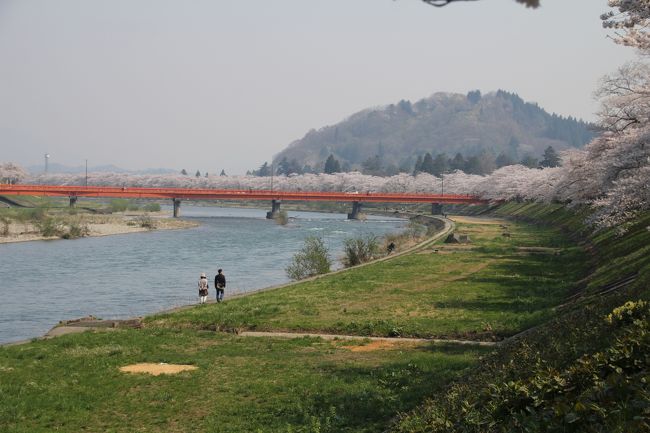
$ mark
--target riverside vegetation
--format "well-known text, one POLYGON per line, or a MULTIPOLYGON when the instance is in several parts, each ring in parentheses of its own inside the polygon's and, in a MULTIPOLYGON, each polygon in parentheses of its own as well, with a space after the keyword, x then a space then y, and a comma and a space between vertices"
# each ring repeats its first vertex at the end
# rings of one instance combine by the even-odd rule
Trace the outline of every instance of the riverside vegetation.
POLYGON ((152 218, 150 213, 160 211, 160 205, 156 203, 147 203, 141 206, 135 202, 121 199, 114 199, 107 203, 92 201, 79 201, 77 208, 70 208, 67 204, 67 199, 55 199, 32 197, 15 197, 11 199, 25 207, 0 208, 0 242, 23 240, 56 239, 73 239, 82 237, 161 228, 175 228, 188 227, 193 224, 182 221, 161 220, 152 218), (128 211, 130 215, 123 214, 128 211))
POLYGON ((580 223, 584 217, 557 206, 507 203, 494 213, 522 220, 457 218, 457 231, 471 236, 472 245, 432 244, 404 256, 273 290, 210 305, 145 318, 144 329, 77 334, 0 349, 0 430, 10 432, 80 431, 223 432, 394 432, 576 431, 648 431, 647 353, 648 347, 646 289, 649 282, 650 215, 639 219, 622 235, 612 231, 590 234, 580 223), (235 332, 248 330, 332 332, 382 336, 412 336, 501 340, 537 325, 533 329, 500 345, 497 349, 428 343, 394 343, 383 347, 370 342, 331 341, 315 338, 243 337, 235 332), (117 368, 134 362, 163 362, 196 365, 198 370, 173 376, 125 375, 117 368), (604 286, 631 274, 639 275, 631 285, 597 296, 604 286), (532 219, 548 225, 529 225, 532 219), (573 237, 561 232, 569 227, 573 237))

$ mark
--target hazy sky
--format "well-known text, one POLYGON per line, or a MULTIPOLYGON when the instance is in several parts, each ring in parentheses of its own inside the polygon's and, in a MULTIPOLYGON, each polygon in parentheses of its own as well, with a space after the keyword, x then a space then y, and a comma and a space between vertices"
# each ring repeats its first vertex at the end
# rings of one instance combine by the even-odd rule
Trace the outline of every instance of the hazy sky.
POLYGON ((434 8, 416 0, 16 0, 0 0, 0 161, 14 161, 23 165, 42 164, 44 152, 51 153, 50 161, 70 165, 114 164, 129 169, 160 167, 241 174, 260 165, 310 129, 335 123, 361 109, 409 99, 415 101, 439 91, 462 92, 478 88, 485 93, 500 88, 518 93, 524 100, 537 102, 548 111, 594 120, 598 105, 592 96, 600 77, 635 57, 633 52, 608 40, 598 17, 608 9, 606 0, 543 0, 541 9, 529 10, 511 0, 481 0, 434 8))

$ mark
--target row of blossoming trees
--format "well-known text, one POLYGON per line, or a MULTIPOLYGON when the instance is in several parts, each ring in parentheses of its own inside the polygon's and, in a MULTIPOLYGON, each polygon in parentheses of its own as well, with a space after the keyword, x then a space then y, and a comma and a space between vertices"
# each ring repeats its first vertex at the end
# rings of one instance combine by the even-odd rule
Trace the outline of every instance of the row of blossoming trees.
MULTIPOLYGON (((111 173, 90 173, 87 182, 92 185, 234 189, 272 189, 294 191, 321 191, 427 193, 445 193, 478 195, 484 198, 507 200, 515 199, 547 202, 556 201, 573 204, 588 204, 596 209, 594 220, 599 226, 610 226, 629 219, 639 212, 650 209, 650 66, 639 61, 623 66, 614 74, 604 78, 599 94, 602 101, 602 109, 599 115, 602 133, 582 150, 573 150, 562 153, 563 167, 537 169, 516 165, 506 166, 487 176, 468 175, 460 171, 447 174, 442 178, 423 173, 417 175, 401 174, 390 177, 369 176, 357 172, 328 174, 313 174, 267 177, 245 176, 219 176, 199 177, 160 175, 130 175, 111 173)), ((620 44, 636 48, 642 56, 650 55, 650 8, 647 0, 610 0, 609 4, 616 10, 602 16, 604 26, 615 30, 614 40, 620 44)), ((36 184, 70 184, 83 185, 87 179, 84 175, 48 174, 28 176, 18 167, 9 163, 0 166, 0 178, 9 177, 36 184)))

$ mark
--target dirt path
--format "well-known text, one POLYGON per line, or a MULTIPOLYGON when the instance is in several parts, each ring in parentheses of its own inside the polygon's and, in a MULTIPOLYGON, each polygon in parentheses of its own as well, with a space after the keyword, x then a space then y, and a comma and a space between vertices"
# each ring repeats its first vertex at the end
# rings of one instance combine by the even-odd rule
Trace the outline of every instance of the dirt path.
POLYGON ((306 337, 317 338, 321 338, 327 340, 349 340, 362 341, 367 340, 380 342, 403 343, 417 343, 440 344, 452 344, 474 346, 497 346, 497 342, 476 341, 468 340, 440 339, 406 338, 386 337, 375 337, 348 335, 309 333, 271 332, 247 331, 243 331, 238 334, 239 336, 250 337, 293 338, 302 338, 306 337))

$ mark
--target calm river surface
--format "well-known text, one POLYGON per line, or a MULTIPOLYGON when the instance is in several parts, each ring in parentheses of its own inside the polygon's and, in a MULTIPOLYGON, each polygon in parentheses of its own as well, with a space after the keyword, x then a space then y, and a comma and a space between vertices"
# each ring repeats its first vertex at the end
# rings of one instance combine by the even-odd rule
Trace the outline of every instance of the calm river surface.
POLYGON ((364 222, 346 220, 346 215, 308 212, 289 212, 292 221, 285 227, 265 219, 266 209, 250 209, 183 206, 182 217, 199 221, 200 227, 185 230, 161 231, 78 239, 0 244, 0 344, 42 335, 60 320, 92 315, 106 319, 138 316, 185 304, 196 302, 198 276, 205 271, 210 282, 210 298, 214 297, 213 278, 218 268, 223 268, 228 282, 226 296, 287 282, 285 270, 295 252, 301 248, 305 237, 315 235, 323 237, 338 268, 344 239, 370 233, 380 235, 401 230, 406 224, 404 220, 371 216, 364 222))

